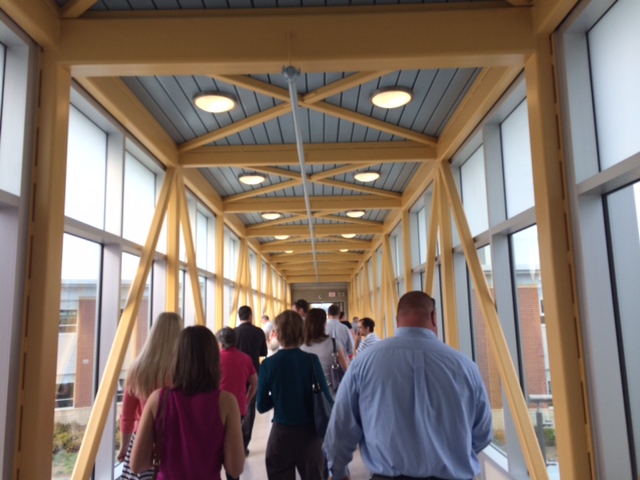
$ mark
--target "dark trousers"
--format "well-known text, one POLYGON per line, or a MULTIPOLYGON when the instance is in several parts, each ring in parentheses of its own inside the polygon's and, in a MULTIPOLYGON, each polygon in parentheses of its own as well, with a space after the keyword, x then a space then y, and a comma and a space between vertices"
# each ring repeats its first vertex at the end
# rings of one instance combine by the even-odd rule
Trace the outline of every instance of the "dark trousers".
POLYGON ((268 480, 295 480, 296 468, 303 480, 323 480, 325 463, 321 447, 322 439, 316 436, 314 426, 289 426, 273 423, 266 450, 266 467, 268 480))
POLYGON ((252 436, 252 431, 254 424, 256 412, 256 396, 254 395, 253 399, 249 403, 247 407, 247 411, 242 421, 242 432, 245 451, 247 450, 252 436))

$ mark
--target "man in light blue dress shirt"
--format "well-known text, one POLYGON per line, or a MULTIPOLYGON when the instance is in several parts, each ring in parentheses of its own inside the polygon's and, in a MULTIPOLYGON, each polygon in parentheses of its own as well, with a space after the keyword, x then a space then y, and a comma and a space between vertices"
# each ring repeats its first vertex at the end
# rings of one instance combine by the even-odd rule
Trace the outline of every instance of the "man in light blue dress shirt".
POLYGON ((486 391, 476 364, 463 354, 438 340, 434 299, 421 292, 409 292, 399 299, 396 336, 377 343, 358 355, 348 369, 338 391, 323 448, 333 480, 348 479, 347 467, 358 444, 363 461, 375 479, 396 478, 469 480, 481 472, 477 454, 491 442, 493 434, 491 409, 486 391))

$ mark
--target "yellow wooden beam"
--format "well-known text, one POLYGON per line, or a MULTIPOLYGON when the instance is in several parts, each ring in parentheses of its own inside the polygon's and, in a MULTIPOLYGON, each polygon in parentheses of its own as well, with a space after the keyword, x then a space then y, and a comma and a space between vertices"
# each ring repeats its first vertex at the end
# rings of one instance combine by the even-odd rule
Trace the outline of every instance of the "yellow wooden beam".
POLYGON ((405 292, 413 291, 412 255, 411 240, 410 215, 408 209, 404 209, 402 213, 402 234, 403 256, 403 266, 405 286, 405 292))
POLYGON ((166 172, 165 180, 159 196, 147 239, 144 246, 137 271, 130 290, 114 339, 86 427, 84 436, 71 477, 72 480, 84 480, 91 476, 97 452, 108 415, 113 406, 118 379, 120 375, 130 337, 134 327, 147 280, 154 258, 156 245, 160 234, 175 176, 175 170, 171 169, 166 172))
MULTIPOLYGON (((25 287, 25 299, 23 315, 19 383, 16 440, 13 444, 15 457, 13 478, 50 478, 54 414, 53 401, 56 385, 56 370, 59 328, 57 319, 60 303, 65 197, 68 124, 71 78, 68 70, 58 67, 55 51, 44 51, 42 58, 42 83, 38 107, 36 145, 29 191, 23 194, 31 200, 29 215, 29 246, 26 250, 25 287)), ((10 463, 5 447, 6 461, 10 463)), ((1 2, 3 9, 7 2, 1 2)))
POLYGON ((216 311, 215 324, 216 331, 224 327, 224 311, 225 313, 224 298, 224 260, 225 256, 224 247, 224 220, 222 215, 218 215, 216 218, 215 265, 215 271, 216 275, 215 284, 216 299, 215 310, 216 311))
POLYGON ((347 217, 332 215, 328 214, 328 215, 319 214, 317 217, 343 222, 345 224, 345 228, 348 228, 348 224, 383 227, 383 223, 379 222, 376 222, 368 220, 364 220, 360 218, 355 218, 347 217))
POLYGON ((241 239, 240 244, 240 249, 238 257, 238 262, 235 281, 233 298, 231 307, 229 327, 235 328, 237 324, 237 311, 239 307, 240 294, 241 292, 245 269, 244 268, 247 250, 245 247, 246 243, 246 239, 241 239))
POLYGON ((300 104, 312 110, 332 116, 370 128, 422 144, 434 147, 437 145, 437 139, 433 137, 423 134, 389 123, 334 105, 324 102, 320 102, 309 104, 300 104))
POLYGON ((532 22, 534 34, 540 37, 549 36, 557 29, 560 24, 577 4, 579 0, 536 0, 532 6, 532 22))
POLYGON ((440 214, 438 209, 439 187, 438 182, 433 182, 428 232, 426 238, 427 243, 426 254, 425 279, 424 292, 433 297, 433 289, 436 266, 437 236, 438 238, 439 218, 440 214))
POLYGON ((362 168, 366 168, 378 164, 378 162, 370 162, 372 163, 358 164, 349 164, 341 167, 330 169, 312 175, 308 178, 313 182, 320 180, 351 172, 362 168))
POLYGON ((166 218, 167 230, 167 252, 166 287, 165 310, 171 312, 179 312, 180 272, 180 206, 182 194, 179 183, 174 181, 167 208, 166 218))
MULTIPOLYGON (((259 188, 238 194, 226 197, 223 201, 226 210, 227 205, 238 201, 256 197, 257 196, 274 192, 297 186, 302 184, 302 180, 291 180, 259 188)), ((269 199, 260 199, 264 203, 269 204, 269 199)))
POLYGON ((298 172, 277 168, 261 166, 250 166, 251 169, 261 173, 265 173, 269 175, 274 175, 281 176, 293 179, 297 179, 301 180, 302 178, 301 174, 298 172))
POLYGON ((178 190, 180 194, 180 217, 183 236, 186 250, 189 276, 191 284, 196 316, 195 325, 206 325, 205 315, 199 279, 195 245, 192 233, 185 186, 181 174, 177 176, 178 190))
POLYGON ((278 9, 237 12, 227 15, 205 11, 170 16, 148 12, 143 16, 132 16, 125 21, 112 15, 94 15, 89 19, 62 20, 61 59, 64 64, 72 66, 72 74, 78 76, 172 75, 253 74, 277 73, 281 71, 285 55, 289 51, 296 67, 306 72, 341 71, 375 71, 473 67, 521 64, 534 47, 530 9, 499 6, 484 7, 468 4, 463 7, 437 8, 427 5, 396 6, 392 9, 379 8, 343 7, 339 9, 307 8, 282 14, 278 9), (382 43, 379 36, 381 31, 402 32, 402 35, 387 35, 382 43))
POLYGON ((202 146, 222 139, 279 117, 286 114, 290 113, 291 109, 290 105, 286 104, 281 104, 233 123, 231 124, 183 143, 179 148, 180 152, 186 152, 202 146))
POLYGON ((67 19, 71 18, 75 18, 79 17, 93 6, 98 0, 68 0, 63 6, 60 10, 62 17, 67 19))
POLYGON ((0 9, 5 13, 25 31, 36 42, 42 47, 47 48, 54 48, 58 45, 60 38, 61 23, 58 15, 56 3, 43 0, 0 0, 0 9))
MULTIPOLYGON (((371 246, 371 242, 367 241, 358 241, 358 243, 354 243, 343 241, 339 241, 335 242, 315 242, 316 252, 337 252, 341 249, 358 250, 369 250, 371 246)), ((309 253, 312 251, 312 247, 310 243, 296 243, 289 245, 285 248, 279 245, 275 245, 275 242, 271 242, 261 245, 261 252, 266 253, 282 252, 284 249, 289 250, 293 250, 294 253, 309 253)))
MULTIPOLYGON (((445 188, 438 188, 438 197, 433 199, 437 206, 438 211, 440 238, 441 275, 442 281, 441 289, 443 296, 443 307, 445 336, 447 344, 458 350, 460 349, 459 341, 458 320, 456 302, 456 292, 452 229, 451 216, 445 188)), ((438 175, 435 183, 442 182, 441 176, 438 175)))
MULTIPOLYGON (((337 263, 337 259, 339 258, 341 262, 348 262, 352 261, 356 262, 361 259, 361 255, 345 252, 338 255, 336 254, 332 254, 320 253, 316 255, 316 259, 319 265, 323 263, 323 262, 333 264, 337 263)), ((272 255, 269 260, 275 265, 285 263, 302 263, 309 262, 311 257, 306 254, 299 254, 294 253, 290 254, 272 255)))
POLYGON ((81 86, 127 130, 139 141, 159 160, 166 166, 178 166, 178 152, 175 143, 164 129, 130 89, 118 78, 83 78, 75 78, 81 86))
POLYGON ((549 478, 531 420, 527 406, 498 316, 489 287, 486 280, 456 186, 452 171, 449 164, 445 162, 441 168, 441 175, 442 183, 454 216, 469 270, 470 275, 475 286, 481 309, 486 325, 490 347, 495 356, 501 380, 509 405, 530 476, 537 480, 545 480, 549 478))
MULTIPOLYGON (((316 283, 317 279, 316 279, 315 275, 286 275, 286 282, 290 284, 307 283, 316 283)), ((336 282, 348 282, 350 279, 350 275, 344 275, 329 274, 321 276, 321 282, 329 283, 336 282)), ((286 301, 282 302, 286 305, 287 303, 286 301)))
MULTIPOLYGON (((271 220, 252 225, 252 228, 258 229, 280 225, 292 222, 299 221, 302 219, 306 219, 307 217, 306 215, 298 214, 291 216, 287 217, 283 217, 275 220, 271 220)), ((268 210, 263 210, 266 211, 268 210)))
POLYGON ((366 299, 364 312, 365 316, 371 317, 374 311, 372 303, 372 297, 371 293, 372 291, 369 273, 368 262, 364 260, 364 265, 363 269, 364 273, 364 295, 366 299))
MULTIPOLYGON (((238 87, 250 90, 257 93, 274 98, 275 99, 284 102, 290 102, 290 97, 288 89, 282 88, 262 81, 245 75, 227 75, 215 74, 210 76, 216 80, 238 87)), ((302 102, 302 95, 298 95, 298 100, 302 102)))
POLYGON ((328 179, 323 179, 321 180, 315 180, 315 183, 355 191, 362 192, 368 194, 396 199, 401 199, 402 195, 401 193, 369 187, 362 185, 328 179))
MULTIPOLYGON (((401 208, 401 199, 394 199, 369 195, 352 195, 354 196, 310 197, 311 208, 313 211, 332 210, 332 211, 344 209, 347 204, 350 209, 394 209, 401 208)), ((267 204, 270 211, 275 211, 283 213, 302 212, 306 212, 306 207, 303 197, 295 198, 269 198, 267 203, 262 199, 252 199, 236 201, 225 205, 225 213, 236 213, 259 212, 264 210, 267 204)))
POLYGON ((534 189, 545 315, 553 397, 554 412, 560 468, 563 479, 587 479, 596 477, 593 450, 589 433, 591 429, 581 328, 577 302, 578 295, 573 263, 571 210, 567 193, 566 172, 563 150, 562 120, 557 112, 560 111, 558 90, 556 82, 552 44, 549 38, 540 38, 536 53, 528 61, 525 68, 534 183, 534 189))
POLYGON ((308 105, 319 102, 327 98, 381 77, 392 72, 388 71, 375 71, 373 72, 359 72, 351 75, 308 93, 303 96, 302 101, 303 102, 308 105))
MULTIPOLYGON (((378 225, 372 225, 368 226, 362 225, 341 225, 331 224, 329 225, 314 225, 314 232, 318 235, 339 235, 343 233, 368 234, 377 234, 382 232, 382 228, 378 225)), ((247 237, 259 237, 279 235, 302 236, 309 234, 309 227, 304 225, 298 226, 285 226, 256 229, 252 227, 248 227, 246 231, 247 237)))
MULTIPOLYGON (((358 169, 381 163, 417 162, 436 158, 436 148, 409 141, 395 141, 393 142, 338 143, 332 144, 305 144, 305 164, 312 165, 359 164, 358 169)), ((271 167, 275 165, 298 165, 299 161, 295 145, 260 145, 258 146, 205 146, 180 154, 180 164, 184 167, 194 168, 209 167, 231 167, 254 168, 260 166, 271 167)), ((315 178, 322 178, 322 172, 315 178)))

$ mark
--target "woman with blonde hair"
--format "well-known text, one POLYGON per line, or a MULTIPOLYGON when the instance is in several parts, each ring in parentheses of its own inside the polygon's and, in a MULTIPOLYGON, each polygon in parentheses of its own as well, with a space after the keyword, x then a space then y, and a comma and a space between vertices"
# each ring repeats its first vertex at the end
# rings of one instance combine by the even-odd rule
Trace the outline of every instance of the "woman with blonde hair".
POLYGON ((151 479, 153 475, 152 469, 137 475, 131 470, 130 463, 131 452, 139 422, 145 404, 152 392, 161 387, 171 385, 172 373, 173 351, 183 327, 183 321, 179 314, 172 312, 163 312, 155 320, 140 354, 130 367, 125 382, 122 409, 120 418, 121 444, 117 459, 124 462, 121 478, 127 480, 144 480, 151 479))

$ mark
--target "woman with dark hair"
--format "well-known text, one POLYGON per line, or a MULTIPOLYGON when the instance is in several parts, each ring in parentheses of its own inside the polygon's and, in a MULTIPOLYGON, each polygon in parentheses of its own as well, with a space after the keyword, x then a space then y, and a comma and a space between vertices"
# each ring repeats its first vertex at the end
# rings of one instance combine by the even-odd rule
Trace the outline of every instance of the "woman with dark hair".
MULTIPOLYGON (((327 384, 331 386, 331 368, 333 361, 334 341, 325 332, 327 316, 325 310, 317 308, 313 308, 308 311, 303 328, 304 344, 300 347, 303 351, 317 355, 321 364, 327 384)), ((340 342, 335 342, 335 346, 337 354, 337 361, 345 372, 348 366, 348 361, 340 342)), ((329 388, 330 392, 335 396, 333 389, 329 388)))
POLYGON ((217 480, 221 479, 220 471, 223 464, 226 472, 233 477, 239 477, 244 467, 244 453, 238 404, 232 393, 220 391, 220 354, 217 342, 212 332, 202 325, 185 328, 180 336, 174 356, 173 388, 157 390, 151 394, 144 409, 131 457, 131 467, 136 472, 150 468, 152 464, 154 438, 162 437, 161 445, 158 453, 160 461, 158 480, 209 478, 217 480))
POLYGON ((277 353, 265 359, 260 368, 257 398, 257 409, 261 413, 274 409, 273 423, 268 441, 266 453, 266 467, 269 480, 287 480, 295 478, 296 469, 304 480, 322 480, 325 462, 321 448, 322 440, 315 432, 313 412, 312 386, 315 376, 320 384, 324 395, 331 402, 331 398, 320 363, 316 355, 305 353, 299 348, 303 340, 303 321, 300 315, 293 311, 285 311, 276 317, 275 326, 280 347, 277 353))

